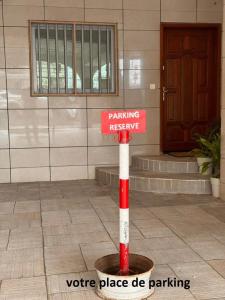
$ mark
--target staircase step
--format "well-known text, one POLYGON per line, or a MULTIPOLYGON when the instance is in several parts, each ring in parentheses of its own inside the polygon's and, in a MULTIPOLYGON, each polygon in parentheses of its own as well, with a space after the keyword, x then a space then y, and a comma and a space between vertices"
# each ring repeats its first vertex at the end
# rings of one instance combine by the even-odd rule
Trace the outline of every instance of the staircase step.
MULTIPOLYGON (((131 169, 130 172, 130 190, 146 192, 162 193, 185 194, 211 194, 211 187, 210 180, 209 176, 204 176, 198 173, 181 174, 169 173, 158 173, 146 171, 135 170, 131 169)), ((96 170, 96 178, 97 182, 101 185, 109 185, 115 188, 119 187, 118 186, 119 178, 119 171, 118 167, 97 167, 96 170)))
POLYGON ((176 173, 174 174, 183 173, 191 173, 191 174, 200 172, 199 171, 197 162, 195 158, 187 158, 173 157, 169 155, 163 155, 159 156, 133 156, 132 159, 132 168, 139 170, 155 172, 160 173, 158 172, 167 173, 176 173))

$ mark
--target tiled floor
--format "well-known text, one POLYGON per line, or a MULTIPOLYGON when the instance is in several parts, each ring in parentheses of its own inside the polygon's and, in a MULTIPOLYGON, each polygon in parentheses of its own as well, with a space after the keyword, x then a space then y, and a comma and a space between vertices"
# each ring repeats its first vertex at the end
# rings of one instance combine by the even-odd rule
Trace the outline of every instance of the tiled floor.
MULTIPOLYGON (((39 183, 0 185, 0 300, 92 300, 99 299, 95 294, 94 290, 89 288, 67 288, 66 280, 83 278, 90 279, 96 279, 96 274, 94 270, 94 263, 96 259, 104 255, 117 252, 118 240, 118 221, 117 192, 96 185, 95 181, 78 181, 74 182, 39 183)), ((225 202, 208 196, 166 195, 132 192, 130 198, 131 206, 130 213, 131 217, 130 232, 131 239, 130 248, 132 252, 143 254, 153 259, 156 265, 152 277, 156 279, 165 279, 169 277, 174 277, 191 280, 191 289, 175 288, 156 288, 155 293, 150 299, 175 300, 204 299, 225 300, 225 202)))

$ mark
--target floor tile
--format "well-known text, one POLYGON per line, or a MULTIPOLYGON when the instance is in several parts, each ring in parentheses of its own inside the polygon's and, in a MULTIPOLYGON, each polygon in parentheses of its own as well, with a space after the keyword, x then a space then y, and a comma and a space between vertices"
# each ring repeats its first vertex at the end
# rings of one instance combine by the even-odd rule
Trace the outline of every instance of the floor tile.
POLYGON ((182 240, 175 236, 170 236, 172 237, 167 237, 153 238, 138 240, 131 240, 130 244, 130 248, 133 252, 145 250, 155 250, 174 249, 182 249, 187 248, 187 246, 182 240))
POLYGON ((20 214, 8 215, 0 215, 0 230, 5 229, 28 228, 26 227, 40 227, 41 225, 41 221, 40 214, 38 213, 18 213, 20 214))
POLYGON ((0 250, 5 250, 7 246, 9 237, 9 230, 0 230, 0 250))
POLYGON ((63 225, 66 225, 71 223, 70 217, 68 212, 66 211, 50 211, 46 212, 42 212, 42 225, 45 226, 63 225))
POLYGON ((160 237, 165 237, 174 236, 174 233, 165 225, 159 220, 155 218, 152 218, 148 220, 136 220, 132 221, 135 225, 138 228, 145 238, 160 237))
POLYGON ((50 300, 98 300, 100 299, 96 294, 94 291, 85 291, 81 292, 68 293, 62 294, 55 294, 50 296, 50 300))
POLYGON ((1 202, 0 205, 0 215, 5 214, 12 214, 13 212, 14 207, 15 203, 14 201, 10 202, 1 202))
POLYGON ((21 213, 40 212, 40 201, 19 201, 21 202, 16 202, 15 206, 14 213, 21 213))
POLYGON ((165 249, 153 250, 149 250, 148 255, 148 257, 152 259, 156 264, 163 264, 176 263, 180 262, 180 263, 200 261, 202 260, 195 252, 188 248, 185 248, 181 249, 165 249))
POLYGON ((188 242, 188 243, 193 250, 200 255, 203 259, 207 260, 220 259, 225 259, 225 245, 216 240, 211 240, 207 241, 202 241, 188 242))
POLYGON ((114 202, 110 196, 103 196, 101 197, 90 197, 89 200, 92 205, 96 208, 100 207, 100 208, 105 206, 110 207, 117 207, 116 203, 114 202))
POLYGON ((100 220, 94 209, 90 208, 88 210, 88 208, 86 209, 77 209, 69 210, 69 213, 71 217, 73 225, 74 224, 78 224, 85 223, 83 224, 89 223, 93 223, 98 222, 96 223, 100 222, 100 220))
POLYGON ((41 207, 42 211, 52 211, 65 210, 81 208, 91 208, 91 206, 88 200, 88 197, 73 197, 75 198, 68 199, 62 198, 64 199, 43 200, 41 202, 41 207))
POLYGON ((224 278, 225 278, 225 260, 211 260, 213 261, 208 261, 208 264, 214 269, 224 278))
POLYGON ((5 279, 17 278, 26 277, 39 276, 44 275, 43 251, 42 248, 38 248, 34 249, 20 249, 14 250, 0 251, 0 280, 5 279))
POLYGON ((113 222, 118 221, 119 219, 119 208, 115 207, 110 207, 104 206, 106 207, 100 207, 96 208, 96 211, 99 217, 103 222, 108 222, 106 221, 113 222))
MULTIPOLYGON (((164 287, 155 287, 154 292, 154 293, 150 298, 150 299, 157 300, 180 300, 182 299, 189 300, 196 299, 191 295, 190 291, 181 287, 168 287, 167 285, 164 287)), ((161 280, 174 279, 174 278, 178 279, 180 278, 177 278, 175 273, 173 272, 169 266, 165 265, 156 265, 153 271, 150 279, 157 281, 157 280, 161 280)))
POLYGON ((178 264, 170 264, 171 268, 173 269, 177 276, 184 280, 187 279, 191 280, 191 289, 190 289, 192 293, 197 299, 201 299, 220 298, 224 296, 225 286, 225 279, 223 278, 214 270, 207 264, 204 262, 197 262, 185 263, 183 262, 178 264))
POLYGON ((48 247, 44 249, 45 255, 46 274, 48 275, 66 273, 71 273, 85 271, 86 269, 85 263, 82 256, 79 246, 73 246, 71 247, 67 246, 63 246, 59 247, 48 247))
POLYGON ((9 300, 47 300, 47 295, 45 282, 45 278, 43 275, 42 277, 38 277, 26 278, 19 279, 3 280, 2 282, 0 295, 2 299, 9 300))
POLYGON ((83 244, 81 244, 81 250, 87 266, 88 270, 94 270, 94 264, 97 259, 103 256, 110 254, 117 253, 117 250, 115 246, 112 242, 100 242, 102 243, 83 244))
POLYGON ((104 231, 105 229, 102 223, 100 222, 94 223, 85 223, 85 225, 81 223, 82 224, 72 224, 60 226, 59 225, 55 226, 45 226, 43 227, 43 231, 46 236, 49 235, 59 235, 63 234, 67 235, 68 234, 85 233, 89 233, 101 231, 104 231))
POLYGON ((33 248, 40 248, 43 246, 43 242, 42 231, 41 227, 32 227, 34 228, 20 229, 15 229, 11 230, 9 240, 8 249, 14 249, 33 248))

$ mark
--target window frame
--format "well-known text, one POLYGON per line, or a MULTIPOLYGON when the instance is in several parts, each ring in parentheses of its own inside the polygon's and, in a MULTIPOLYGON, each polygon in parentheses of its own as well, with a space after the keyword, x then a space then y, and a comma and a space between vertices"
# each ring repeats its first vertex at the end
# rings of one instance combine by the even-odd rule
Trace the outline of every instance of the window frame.
POLYGON ((29 24, 28 28, 29 34, 29 54, 30 76, 30 93, 31 97, 74 97, 72 96, 81 97, 102 97, 119 96, 119 77, 118 46, 118 23, 98 22, 90 22, 72 21, 44 20, 29 20, 29 24), (73 25, 72 34, 72 45, 73 49, 72 56, 73 67, 76 74, 76 62, 75 58, 76 40, 76 33, 75 26, 78 25, 108 26, 112 26, 114 31, 114 53, 113 57, 114 63, 114 77, 115 91, 111 93, 78 93, 76 87, 76 79, 74 75, 74 93, 35 93, 34 90, 33 58, 33 54, 32 31, 32 24, 50 24, 57 25, 55 24, 73 25))

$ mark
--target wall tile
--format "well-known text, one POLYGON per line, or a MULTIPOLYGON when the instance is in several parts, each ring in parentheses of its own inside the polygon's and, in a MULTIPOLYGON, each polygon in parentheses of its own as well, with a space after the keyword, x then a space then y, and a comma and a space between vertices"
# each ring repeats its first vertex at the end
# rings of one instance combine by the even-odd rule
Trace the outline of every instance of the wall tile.
POLYGON ((85 3, 85 8, 92 8, 99 9, 97 8, 114 9, 122 9, 122 0, 115 0, 111 1, 101 0, 86 0, 85 3))
POLYGON ((29 68, 29 51, 28 32, 28 28, 14 27, 5 27, 5 36, 6 58, 6 64, 7 68, 29 68))
POLYGON ((50 109, 49 113, 50 141, 51 147, 82 146, 86 146, 87 144, 86 111, 81 109, 50 109))
POLYGON ((0 69, 0 109, 7 109, 7 103, 6 86, 6 80, 5 71, 4 69, 0 69))
POLYGON ((80 8, 68 7, 46 7, 45 10, 45 19, 47 20, 72 21, 83 21, 84 19, 84 9, 80 8))
POLYGON ((103 22, 114 23, 118 23, 118 29, 121 29, 122 27, 122 10, 96 9, 85 9, 85 21, 92 22, 103 22))
POLYGON ((157 145, 160 143, 160 112, 159 108, 149 108, 151 109, 146 109, 146 133, 142 134, 135 134, 133 139, 131 140, 131 144, 134 145, 148 144, 157 145))
POLYGON ((223 12, 221 11, 198 11, 197 14, 197 22, 201 23, 221 23, 223 19, 223 12))
POLYGON ((162 11, 161 14, 161 22, 184 22, 188 23, 188 22, 192 23, 196 22, 196 12, 192 11, 162 11))
POLYGON ((7 48, 6 51, 6 67, 9 68, 29 68, 29 49, 23 48, 7 48))
POLYGON ((142 10, 160 10, 160 1, 158 0, 138 0, 140 1, 134 0, 123 0, 124 2, 124 9, 142 10))
POLYGON ((44 8, 39 6, 11 6, 5 5, 4 8, 4 25, 7 26, 28 26, 28 20, 43 20, 44 18, 44 8))
POLYGON ((84 6, 84 0, 62 0, 64 1, 60 0, 45 0, 45 6, 62 7, 70 7, 83 8, 84 6))
POLYGON ((119 108, 123 107, 123 92, 124 91, 120 90, 120 95, 118 96, 97 97, 87 97, 87 104, 88 108, 119 108))
POLYGON ((8 118, 7 111, 5 110, 0 110, 0 121, 1 119, 0 126, 0 137, 1 135, 0 142, 0 148, 8 148, 9 146, 8 128, 8 118))
POLYGON ((26 182, 45 181, 49 181, 50 179, 50 171, 49 167, 43 167, 39 168, 20 168, 12 169, 11 172, 11 181, 14 182, 26 182))
POLYGON ((3 3, 3 5, 11 5, 15 6, 19 5, 26 6, 43 6, 43 1, 45 0, 4 0, 3 3))
POLYGON ((72 148, 66 147, 62 147, 64 148, 51 148, 50 150, 50 154, 51 166, 70 166, 87 165, 87 147, 70 147, 72 148))
POLYGON ((53 181, 67 180, 86 179, 88 178, 87 170, 87 166, 67 166, 65 167, 51 167, 51 177, 53 181))
POLYGON ((171 11, 195 11, 196 9, 196 0, 188 0, 190 1, 182 0, 161 0, 161 8, 162 10, 171 11))
POLYGON ((136 50, 138 51, 125 51, 124 56, 124 69, 159 69, 160 67, 160 55, 159 51, 155 50, 144 51, 140 51, 136 50))
POLYGON ((115 145, 115 140, 113 135, 102 135, 101 130, 101 112, 104 110, 98 109, 89 109, 88 112, 88 146, 92 146, 111 145, 115 145))
POLYGON ((88 179, 95 179, 95 172, 96 166, 90 166, 89 164, 88 169, 88 179))
POLYGON ((86 108, 86 97, 76 97, 72 96, 60 97, 49 96, 49 108, 86 108))
POLYGON ((0 46, 1 48, 4 47, 4 40, 3 31, 3 27, 0 27, 0 46))
POLYGON ((128 108, 142 108, 155 107, 159 107, 160 105, 160 90, 158 89, 154 90, 146 89, 127 89, 129 90, 125 90, 125 107, 128 108))
MULTIPOLYGON (((225 159, 225 121, 224 123, 225 117, 225 109, 222 109, 221 112, 221 157, 225 159)), ((224 181, 225 183, 225 178, 224 181)))
POLYGON ((118 146, 105 146, 101 147, 88 147, 88 164, 91 165, 118 165, 119 153, 119 151, 118 146))
POLYGON ((197 10, 200 11, 207 11, 205 10, 212 11, 221 11, 223 8, 223 0, 198 0, 197 3, 197 10))
POLYGON ((38 108, 47 108, 48 104, 47 99, 47 97, 31 97, 30 94, 30 70, 28 69, 8 69, 7 72, 8 97, 8 104, 10 109, 22 109, 27 108, 25 109, 38 108))
MULTIPOLYGON (((224 110, 225 108, 225 85, 223 84, 221 84, 221 106, 224 110)), ((221 81, 222 83, 225 82, 225 58, 223 59, 222 60, 222 64, 221 81)))
POLYGON ((42 147, 49 147, 48 124, 48 111, 43 109, 44 110, 9 110, 10 138, 12 148, 21 148, 42 147))
POLYGON ((27 48, 29 47, 28 30, 28 28, 20 27, 5 27, 4 32, 5 30, 5 47, 8 48, 23 48, 21 47, 27 48))
POLYGON ((221 182, 225 183, 225 158, 222 158, 221 161, 221 175, 220 173, 221 178, 221 182))
POLYGON ((3 26, 2 13, 2 5, 0 5, 0 26, 3 26))
POLYGON ((150 83, 154 83, 156 85, 156 89, 160 87, 160 71, 158 70, 125 70, 124 72, 124 76, 125 84, 124 82, 125 89, 148 89, 150 83))
POLYGON ((9 155, 9 149, 0 149, 0 169, 3 168, 10 168, 9 155))
POLYGON ((221 199, 225 200, 225 183, 222 183, 221 181, 220 186, 220 195, 221 199))
POLYGON ((6 183, 10 182, 10 169, 0 169, 0 183, 6 183))
POLYGON ((12 168, 34 167, 44 167, 49 166, 49 149, 47 148, 34 148, 32 149, 11 149, 10 154, 11 160, 11 164, 12 168))
POLYGON ((4 48, 0 47, 0 68, 5 68, 5 57, 4 48))
POLYGON ((3 31, 3 27, 0 27, 0 68, 5 68, 5 61, 4 46, 4 42, 3 31))
MULTIPOLYGON (((160 98, 159 82, 160 46, 160 0, 116 0, 112 1, 98 0, 85 0, 85 20, 92 22, 114 22, 119 23, 118 39, 120 96, 98 97, 30 97, 29 53, 28 44, 28 19, 44 20, 43 0, 4 0, 4 8, 6 59, 4 55, 3 28, 0 28, 0 68, 5 68, 5 58, 8 68, 7 72, 11 146, 12 178, 13 182, 22 181, 50 180, 49 154, 49 130, 51 137, 51 147, 50 152, 52 180, 67 180, 85 178, 94 178, 96 165, 118 164, 118 147, 111 136, 102 136, 100 129, 100 114, 103 109, 120 108, 143 108, 147 109, 148 130, 146 134, 136 135, 130 146, 130 154, 145 154, 156 155, 160 153, 159 138, 159 128, 160 118, 159 114, 160 98), (149 83, 156 83, 156 90, 149 90, 149 83), (123 23, 122 1, 124 10, 124 24, 125 30, 123 33, 123 23), (48 117, 51 126, 48 130, 48 117), (125 90, 122 89, 125 81, 125 90), (85 119, 88 112, 88 120, 85 119), (50 109, 48 113, 48 104, 50 109)), ((222 22, 222 0, 162 0, 161 22, 196 22, 196 17, 198 22, 222 22)), ((8 138, 8 126, 5 70, 0 70, 0 149, 0 182, 6 182, 10 181, 8 138)), ((45 0, 46 10, 45 19, 55 20, 84 21, 84 0, 45 0)), ((225 157, 224 134, 224 126, 222 126, 222 156, 225 157)), ((222 107, 225 107, 225 97, 222 97, 222 107)), ((2 22, 1 5, 0 7, 0 27, 2 22)))
POLYGON ((124 13, 124 29, 127 30, 159 30, 160 28, 160 12, 158 11, 147 11, 125 10, 124 13))
POLYGON ((160 32, 158 31, 125 31, 124 34, 124 47, 125 51, 129 51, 140 50, 140 51, 147 50, 160 50, 160 32))
POLYGON ((131 145, 130 148, 130 156, 135 155, 160 155, 160 145, 131 145))

